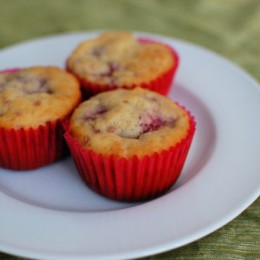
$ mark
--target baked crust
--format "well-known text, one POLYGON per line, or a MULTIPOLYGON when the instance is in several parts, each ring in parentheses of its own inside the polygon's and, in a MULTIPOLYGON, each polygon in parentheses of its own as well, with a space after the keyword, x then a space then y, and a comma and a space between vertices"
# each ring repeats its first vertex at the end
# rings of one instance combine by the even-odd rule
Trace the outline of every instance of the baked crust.
POLYGON ((59 119, 62 119, 72 112, 75 107, 79 104, 81 98, 80 87, 77 79, 72 75, 65 71, 55 67, 42 67, 34 67, 22 69, 12 73, 4 72, 0 72, 0 126, 7 129, 30 128, 35 128, 46 123, 48 121, 55 121, 59 119))
POLYGON ((137 39, 130 32, 105 32, 96 38, 85 41, 79 44, 67 60, 67 68, 81 80, 101 84, 106 84, 119 87, 140 84, 144 82, 150 82, 154 80, 171 69, 177 62, 174 58, 170 49, 164 45, 160 43, 146 41, 144 42, 137 39))
POLYGON ((72 116, 70 124, 70 133, 84 148, 107 156, 112 154, 118 157, 125 157, 129 159, 135 155, 140 156, 150 155, 156 152, 160 152, 166 150, 175 145, 186 137, 190 128, 190 118, 188 113, 182 108, 171 100, 154 92, 138 87, 132 90, 119 89, 99 94, 84 102, 75 110, 72 116))

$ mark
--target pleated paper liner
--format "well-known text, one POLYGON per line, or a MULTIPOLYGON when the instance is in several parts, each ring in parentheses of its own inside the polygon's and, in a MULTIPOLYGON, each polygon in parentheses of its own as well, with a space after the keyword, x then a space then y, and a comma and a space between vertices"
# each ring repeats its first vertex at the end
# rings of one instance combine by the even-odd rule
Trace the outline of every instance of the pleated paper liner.
POLYGON ((63 137, 64 131, 61 122, 57 121, 58 122, 48 122, 44 125, 39 126, 38 128, 20 129, 8 129, 0 128, 0 167, 13 170, 32 170, 49 164, 62 158, 68 154, 68 149, 65 141, 63 137))
MULTIPOLYGON (((54 162, 65 157, 69 152, 68 148, 63 135, 64 135, 63 122, 69 115, 64 119, 60 119, 38 126, 40 127, 26 129, 22 128, 16 129, 7 129, 0 126, 0 167, 13 170, 31 170, 36 169, 54 162)), ((2 72, 9 73, 13 73, 22 69, 18 68, 12 68, 10 69, 2 70, 2 72)))
MULTIPOLYGON (((13 170, 33 170, 49 164, 62 158, 69 153, 66 143, 63 137, 64 132, 61 121, 57 120, 56 122, 48 122, 44 125, 40 125, 39 127, 26 129, 22 128, 16 129, 8 129, 0 127, 0 167, 13 170)), ((2 72, 9 73, 11 74, 20 70, 20 68, 12 68, 10 69, 2 70, 2 72)))
POLYGON ((65 137, 76 166, 81 177, 88 187, 100 194, 111 199, 119 201, 126 201, 131 202, 148 200, 163 194, 170 189, 180 175, 183 167, 195 132, 196 124, 194 119, 191 115, 190 120, 190 129, 186 137, 181 142, 167 150, 140 158, 134 155, 132 159, 121 158, 117 158, 113 155, 106 157, 100 154, 96 154, 91 150, 84 149, 77 140, 72 137, 68 131, 65 133, 65 137))
MULTIPOLYGON (((167 95, 170 89, 179 64, 179 57, 176 51, 170 46, 163 43, 159 44, 162 44, 168 48, 171 52, 172 56, 174 60, 175 61, 173 66, 167 71, 161 75, 160 75, 155 79, 149 82, 143 82, 139 84, 127 85, 120 86, 120 88, 132 89, 138 86, 141 87, 154 91, 163 95, 167 95)), ((69 72, 73 74, 77 77, 81 84, 82 94, 85 99, 97 94, 101 92, 103 92, 111 90, 118 88, 118 86, 117 85, 101 84, 89 81, 80 77, 76 75, 67 67, 68 72, 69 72)), ((141 39, 137 39, 144 44, 149 43, 159 43, 150 39, 140 38, 141 39)))

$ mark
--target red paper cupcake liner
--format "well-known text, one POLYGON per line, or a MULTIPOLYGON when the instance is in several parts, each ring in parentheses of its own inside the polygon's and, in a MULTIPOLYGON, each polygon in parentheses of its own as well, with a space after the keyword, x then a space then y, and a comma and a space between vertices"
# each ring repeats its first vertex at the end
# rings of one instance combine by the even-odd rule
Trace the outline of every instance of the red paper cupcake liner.
POLYGON ((190 129, 185 139, 184 139, 176 145, 159 153, 155 153, 149 156, 145 156, 141 158, 135 156, 131 159, 121 158, 117 158, 113 155, 106 157, 100 154, 96 154, 91 150, 84 149, 77 140, 72 137, 68 131, 64 134, 76 166, 81 177, 88 187, 100 194, 113 200, 133 202, 134 201, 142 201, 154 198, 166 192, 175 182, 179 176, 183 167, 195 132, 196 124, 194 118, 190 114, 190 129))
MULTIPOLYGON (((0 167, 13 170, 30 170, 38 168, 51 163, 64 157, 69 151, 63 136, 64 132, 61 121, 57 120, 56 122, 48 122, 44 125, 42 125, 37 128, 32 128, 26 129, 22 128, 18 129, 8 129, 0 127, 0 167)), ((11 74, 20 70, 20 68, 3 69, 2 72, 9 73, 11 74)))
POLYGON ((44 125, 42 125, 37 128, 33 128, 25 129, 23 128, 15 130, 16 129, 10 129, 0 128, 0 166, 7 169, 18 170, 30 170, 38 168, 51 163, 64 157, 68 153, 68 149, 65 141, 63 136, 64 132, 61 121, 57 121, 55 122, 48 122, 44 125))
MULTIPOLYGON (((36 128, 32 128, 26 129, 22 128, 16 129, 7 129, 0 126, 0 167, 13 170, 31 170, 36 169, 54 162, 65 157, 65 156, 69 154, 69 150, 64 138, 64 134, 63 121, 67 120, 68 115, 65 119, 49 122, 36 128)), ((9 73, 13 73, 22 69, 20 68, 3 69, 2 72, 9 73)))
MULTIPOLYGON (((167 95, 169 91, 175 76, 177 69, 179 65, 179 57, 176 51, 170 46, 163 43, 159 43, 164 45, 170 50, 173 57, 175 61, 174 65, 167 71, 155 79, 149 82, 144 82, 137 84, 120 86, 120 88, 131 89, 137 87, 137 86, 145 88, 154 91, 163 95, 167 95)), ((103 92, 111 90, 118 88, 118 86, 114 85, 105 84, 101 84, 89 81, 85 79, 80 78, 79 76, 75 75, 77 77, 81 84, 82 92, 84 98, 88 98, 101 92, 103 92)), ((149 39, 140 38, 139 41, 145 44, 148 43, 157 42, 149 39)), ((67 71, 73 74, 74 74, 72 70, 70 70, 67 66, 67 71)))

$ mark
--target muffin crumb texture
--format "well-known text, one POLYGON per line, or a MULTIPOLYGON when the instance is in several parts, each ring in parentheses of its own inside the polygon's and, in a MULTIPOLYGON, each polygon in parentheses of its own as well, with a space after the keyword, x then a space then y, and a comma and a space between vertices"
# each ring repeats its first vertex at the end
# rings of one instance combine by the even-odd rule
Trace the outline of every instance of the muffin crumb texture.
POLYGON ((136 88, 133 90, 120 89, 99 94, 84 102, 75 110, 72 116, 70 126, 70 132, 72 136, 78 140, 85 149, 90 149, 97 153, 108 155, 114 154, 116 156, 130 158, 135 155, 139 156, 150 155, 156 152, 160 152, 173 146, 179 142, 187 136, 190 125, 188 113, 173 101, 154 92, 140 88, 136 88))
POLYGON ((60 69, 55 67, 32 67, 30 68, 22 69, 12 73, 4 72, 0 72, 0 127, 17 129, 22 127, 25 128, 34 128, 44 124, 49 121, 54 121, 63 118, 73 111, 73 109, 80 101, 81 96, 78 82, 75 77, 60 69))
POLYGON ((67 61, 67 65, 68 69, 82 80, 100 84, 106 84, 112 86, 116 85, 120 87, 128 85, 137 85, 145 82, 149 82, 155 79, 160 75, 171 69, 176 64, 170 49, 163 44, 152 42, 142 42, 135 38, 134 35, 128 32, 105 32, 96 38, 84 41, 76 48, 67 61))

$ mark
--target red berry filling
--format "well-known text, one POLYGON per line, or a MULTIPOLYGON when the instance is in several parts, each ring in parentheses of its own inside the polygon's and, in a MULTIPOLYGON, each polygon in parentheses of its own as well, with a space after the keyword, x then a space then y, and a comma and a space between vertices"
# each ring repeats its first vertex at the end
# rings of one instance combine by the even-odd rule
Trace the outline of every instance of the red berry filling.
POLYGON ((108 111, 109 110, 105 107, 101 106, 99 107, 98 107, 96 111, 90 112, 86 115, 85 119, 88 120, 94 120, 98 118, 100 116, 108 111))
POLYGON ((47 83, 48 83, 46 78, 32 77, 33 76, 23 75, 16 75, 14 79, 22 84, 22 91, 26 94, 32 94, 45 93, 52 94, 53 92, 54 91, 49 88, 47 83))
POLYGON ((166 120, 161 118, 160 116, 152 114, 153 113, 148 113, 141 116, 140 117, 140 123, 139 125, 141 129, 140 136, 139 134, 138 138, 143 134, 149 132, 155 131, 161 127, 162 126, 168 126, 172 127, 174 124, 176 120, 176 117, 166 120))
POLYGON ((116 63, 114 62, 110 62, 108 63, 108 67, 107 71, 103 72, 99 74, 102 77, 113 77, 114 72, 119 70, 119 65, 116 63))
POLYGON ((141 123, 140 125, 142 129, 142 130, 141 134, 145 134, 144 133, 153 131, 157 130, 160 126, 164 125, 164 121, 163 123, 162 119, 158 118, 153 118, 155 119, 152 119, 150 123, 141 123))
POLYGON ((106 70, 102 72, 99 72, 96 76, 109 79, 108 80, 108 84, 111 86, 115 85, 116 81, 115 75, 114 73, 118 71, 123 70, 123 67, 117 63, 115 62, 109 62, 108 61, 106 70))

